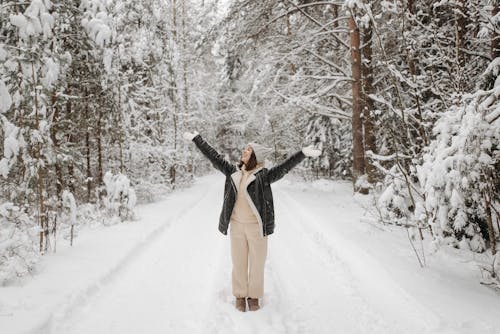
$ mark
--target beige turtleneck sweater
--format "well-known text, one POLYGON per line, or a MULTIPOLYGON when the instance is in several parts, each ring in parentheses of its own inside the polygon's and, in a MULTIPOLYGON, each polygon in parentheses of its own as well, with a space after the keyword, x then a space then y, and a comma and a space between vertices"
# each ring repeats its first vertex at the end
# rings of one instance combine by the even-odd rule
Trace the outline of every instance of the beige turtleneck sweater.
POLYGON ((234 222, 239 223, 258 223, 257 219, 250 206, 249 201, 247 197, 247 191, 246 189, 248 177, 252 174, 252 171, 246 171, 244 165, 241 170, 242 173, 236 199, 231 218, 234 222))

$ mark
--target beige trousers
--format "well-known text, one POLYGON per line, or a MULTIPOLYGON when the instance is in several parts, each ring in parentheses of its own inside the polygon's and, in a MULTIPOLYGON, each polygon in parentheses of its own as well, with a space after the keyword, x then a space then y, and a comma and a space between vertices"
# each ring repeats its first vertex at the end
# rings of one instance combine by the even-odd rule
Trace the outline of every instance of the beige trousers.
POLYGON ((260 233, 260 225, 256 223, 236 223, 231 220, 230 227, 231 253, 233 266, 232 273, 232 291, 234 296, 238 298, 244 297, 257 298, 262 298, 264 291, 264 267, 267 254, 267 237, 262 237, 260 233))

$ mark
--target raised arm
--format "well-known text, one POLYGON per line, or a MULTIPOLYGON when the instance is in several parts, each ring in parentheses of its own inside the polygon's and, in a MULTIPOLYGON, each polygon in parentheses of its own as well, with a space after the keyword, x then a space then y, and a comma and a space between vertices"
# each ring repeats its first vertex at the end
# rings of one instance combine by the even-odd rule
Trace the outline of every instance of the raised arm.
POLYGON ((270 184, 279 180, 293 168, 301 162, 307 157, 318 157, 322 152, 318 150, 311 145, 302 149, 302 150, 296 153, 287 159, 282 163, 268 170, 268 178, 270 184))
POLYGON ((236 166, 235 166, 227 161, 198 134, 196 134, 192 140, 196 145, 205 157, 209 159, 215 168, 216 168, 226 175, 230 175, 236 171, 236 166))
POLYGON ((270 184, 277 181, 283 177, 286 174, 294 167, 304 160, 306 157, 302 151, 299 151, 291 156, 282 163, 271 168, 268 172, 268 178, 270 184))

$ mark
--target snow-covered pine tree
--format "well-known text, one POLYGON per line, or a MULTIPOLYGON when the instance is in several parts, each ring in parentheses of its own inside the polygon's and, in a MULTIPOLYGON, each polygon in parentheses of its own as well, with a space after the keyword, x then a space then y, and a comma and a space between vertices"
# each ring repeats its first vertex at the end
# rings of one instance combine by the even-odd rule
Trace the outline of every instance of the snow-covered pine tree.
MULTIPOLYGON (((375 98, 379 105, 384 104, 392 113, 379 113, 379 149, 382 156, 378 156, 378 164, 386 176, 379 201, 382 218, 386 221, 414 224, 421 228, 430 227, 434 237, 440 240, 445 237, 448 242, 457 245, 462 240, 462 245, 477 251, 483 251, 488 238, 484 217, 478 220, 476 211, 481 209, 479 202, 469 203, 472 213, 463 208, 465 198, 471 199, 464 189, 457 190, 460 186, 452 170, 459 169, 459 174, 479 162, 480 153, 474 151, 473 146, 457 144, 454 136, 467 138, 472 135, 465 124, 461 124, 466 118, 470 121, 482 113, 477 109, 484 97, 480 92, 476 93, 476 81, 466 78, 480 78, 480 73, 487 65, 489 41, 479 34, 481 27, 491 20, 484 1, 458 2, 453 3, 416 1, 408 2, 407 7, 394 6, 385 13, 394 15, 394 23, 400 22, 402 31, 405 23, 409 33, 402 33, 388 40, 400 40, 403 50, 385 45, 384 50, 389 59, 396 59, 402 55, 398 62, 402 67, 391 67, 391 75, 396 76, 400 89, 396 92, 403 104, 388 103, 394 95, 384 96, 378 93, 375 98), (432 173, 430 169, 439 167, 444 176, 437 181, 436 173, 432 173), (456 149, 442 150, 443 146, 456 144, 456 149), (461 161, 462 157, 468 155, 467 163, 461 161), (449 163, 450 170, 441 168, 449 163), (446 159, 442 156, 445 152, 449 155, 446 159), (435 205, 442 205, 438 211, 435 205), (478 225, 483 218, 482 226, 478 225)), ((478 134, 478 141, 486 140, 483 135, 478 134)), ((392 91, 381 87, 377 91, 392 91)), ((470 176, 462 180, 469 184, 470 176)), ((480 121, 476 119, 477 125, 481 129, 480 121)))
POLYGON ((81 224, 103 221, 103 214, 98 210, 99 200, 103 195, 105 171, 123 172, 133 187, 143 183, 143 188, 138 191, 141 200, 153 200, 156 194, 168 191, 172 180, 171 167, 175 167, 175 182, 179 184, 190 179, 201 161, 208 166, 204 159, 191 152, 193 148, 182 142, 178 134, 185 130, 207 128, 208 136, 215 137, 214 124, 218 99, 209 88, 221 84, 214 74, 216 67, 204 28, 213 24, 219 19, 217 2, 207 2, 201 7, 190 1, 168 1, 152 0, 143 2, 90 0, 78 1, 41 0, 4 2, 0 7, 0 167, 1 235, 0 248, 2 281, 24 274, 32 269, 40 251, 55 250, 56 231, 72 240, 81 224))
POLYGON ((1 35, 6 37, 0 41, 0 57, 2 61, 0 67, 0 119, 2 126, 2 157, 0 161, 0 168, 2 176, 0 198, 4 200, 1 227, 1 259, 2 283, 17 276, 30 271, 37 257, 36 249, 44 253, 49 247, 49 220, 47 172, 52 161, 53 149, 50 138, 52 111, 50 107, 53 86, 59 75, 59 58, 52 45, 54 18, 51 14, 52 2, 39 0, 26 3, 12 1, 0 7, 1 23, 0 27, 1 35), (35 249, 35 233, 39 239, 35 249))
MULTIPOLYGON (((424 157, 422 165, 418 167, 419 178, 425 195, 424 205, 427 213, 426 217, 420 212, 421 217, 427 220, 433 231, 435 237, 439 240, 478 252, 485 250, 488 244, 493 256, 496 252, 496 239, 499 233, 498 227, 493 224, 499 218, 497 210, 500 196, 500 116, 500 105, 498 101, 499 84, 482 80, 489 84, 476 93, 465 96, 441 116, 434 128, 436 139, 431 142, 424 157)), ((485 71, 483 77, 499 78, 500 58, 496 58, 485 71)))

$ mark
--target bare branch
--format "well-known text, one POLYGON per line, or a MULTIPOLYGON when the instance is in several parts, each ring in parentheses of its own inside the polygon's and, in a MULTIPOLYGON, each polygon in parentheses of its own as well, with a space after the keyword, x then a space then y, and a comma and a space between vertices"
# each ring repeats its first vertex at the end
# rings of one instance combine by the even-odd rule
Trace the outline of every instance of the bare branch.
POLYGON ((351 75, 345 71, 346 70, 342 68, 334 63, 327 60, 323 57, 319 55, 313 51, 309 49, 305 49, 305 51, 309 53, 322 61, 326 64, 334 68, 343 74, 347 77, 351 77, 351 75))
POLYGON ((296 105, 302 109, 308 112, 334 118, 350 120, 351 116, 343 111, 343 110, 331 108, 324 106, 318 104, 311 101, 305 101, 310 104, 316 108, 316 110, 313 110, 306 108, 299 103, 296 98, 292 98, 285 95, 276 90, 273 86, 271 88, 277 95, 290 102, 296 105), (321 109, 328 111, 329 112, 325 112, 318 110, 321 109))

